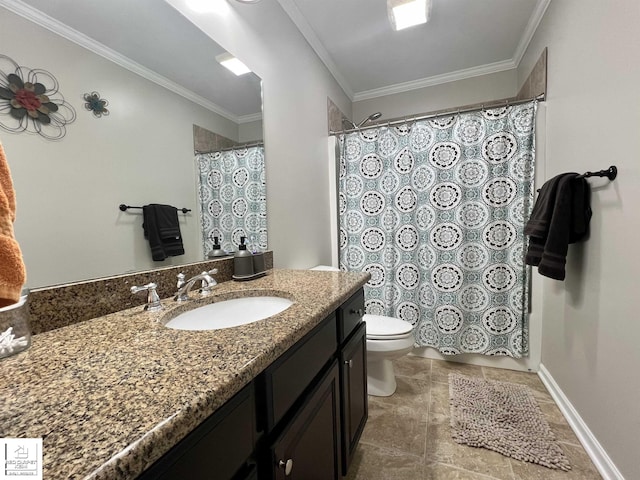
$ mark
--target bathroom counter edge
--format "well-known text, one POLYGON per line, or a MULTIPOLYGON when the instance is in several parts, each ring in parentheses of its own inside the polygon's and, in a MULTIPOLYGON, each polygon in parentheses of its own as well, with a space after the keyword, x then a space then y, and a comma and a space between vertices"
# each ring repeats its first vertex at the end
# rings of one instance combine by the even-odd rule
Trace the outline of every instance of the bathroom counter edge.
POLYGON ((135 478, 241 389, 367 282, 369 274, 299 270, 272 270, 264 277, 248 282, 225 282, 217 285, 214 295, 224 295, 239 291, 281 292, 295 301, 289 309, 271 318, 234 328, 210 331, 180 331, 163 327, 157 320, 173 309, 183 308, 169 299, 162 301, 168 308, 159 313, 146 312, 137 307, 36 335, 30 350, 2 361, 0 388, 1 408, 0 437, 43 438, 44 478, 129 479, 135 478))

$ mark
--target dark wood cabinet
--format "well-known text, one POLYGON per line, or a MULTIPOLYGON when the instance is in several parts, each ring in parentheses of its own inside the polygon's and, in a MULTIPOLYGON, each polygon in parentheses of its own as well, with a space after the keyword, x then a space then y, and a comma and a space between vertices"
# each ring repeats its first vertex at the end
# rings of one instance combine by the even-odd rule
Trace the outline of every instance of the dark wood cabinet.
POLYGON ((364 289, 360 289, 340 306, 337 311, 338 323, 338 340, 340 344, 344 343, 355 329, 361 324, 365 309, 364 289))
MULTIPOLYGON (((254 464, 249 464, 246 466, 233 477, 233 480, 259 480, 257 466, 254 464)), ((218 478, 214 476, 213 478, 218 478)))
POLYGON ((362 288, 276 360, 243 389, 138 478, 138 480, 208 479, 225 480, 339 480, 347 471, 368 416, 366 377, 366 332, 362 317, 364 310, 364 295, 362 288))
POLYGON ((314 379, 331 360, 337 349, 336 330, 336 313, 330 315, 271 365, 258 378, 258 382, 263 383, 266 399, 265 405, 266 431, 270 433, 292 408, 294 404, 311 385, 314 379))
POLYGON ((271 448, 273 476, 274 480, 337 480, 341 478, 340 415, 340 388, 337 362, 334 360, 329 369, 305 400, 303 405, 276 440, 271 448))
POLYGON ((253 384, 249 384, 200 425, 139 477, 138 480, 182 480, 187 478, 191 480, 208 479, 226 480, 241 478, 252 479, 251 471, 256 469, 248 463, 253 453, 257 437, 255 418, 255 401, 253 384))
POLYGON ((360 325, 343 347, 340 353, 341 408, 342 418, 342 474, 346 475, 368 417, 367 375, 366 370, 366 326, 363 322, 360 325))

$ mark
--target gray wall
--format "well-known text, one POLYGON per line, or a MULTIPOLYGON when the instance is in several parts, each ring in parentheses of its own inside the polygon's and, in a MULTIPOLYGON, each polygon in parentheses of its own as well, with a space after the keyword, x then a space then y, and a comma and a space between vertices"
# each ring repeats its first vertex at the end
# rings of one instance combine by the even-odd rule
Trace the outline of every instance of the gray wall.
POLYGON ((375 112, 380 111, 385 119, 409 116, 441 109, 478 103, 515 96, 518 90, 517 71, 513 69, 492 74, 478 76, 462 80, 441 84, 401 93, 354 102, 353 107, 354 121, 358 122, 375 112))
POLYGON ((263 124, 262 120, 252 121, 254 122, 242 123, 240 124, 238 130, 239 135, 238 142, 251 142, 258 141, 263 139, 263 124))
POLYGON ((542 363, 627 480, 640 479, 640 463, 638 459, 640 427, 640 376, 637 370, 640 365, 640 325, 637 306, 640 257, 636 249, 640 242, 640 159, 640 65, 638 61, 638 46, 640 42, 640 4, 635 0, 604 2, 593 0, 560 0, 551 3, 519 67, 519 80, 524 79, 545 46, 549 47, 548 66, 548 98, 546 112, 546 158, 541 172, 547 178, 566 171, 600 170, 616 163, 620 176, 612 184, 606 179, 591 179, 593 216, 590 237, 587 242, 571 246, 568 259, 566 282, 544 280, 542 363))

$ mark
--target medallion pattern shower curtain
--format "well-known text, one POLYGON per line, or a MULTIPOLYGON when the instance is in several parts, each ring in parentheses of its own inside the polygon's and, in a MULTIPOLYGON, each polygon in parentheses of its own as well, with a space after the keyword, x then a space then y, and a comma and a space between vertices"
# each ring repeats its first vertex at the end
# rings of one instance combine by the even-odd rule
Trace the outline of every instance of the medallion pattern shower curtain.
POLYGON ((442 117, 392 127, 382 127, 343 135, 339 140, 341 149, 339 178, 340 260, 342 269, 369 272, 372 277, 365 287, 366 313, 398 317, 414 325, 416 345, 434 347, 444 354, 476 353, 520 357, 528 354, 528 270, 523 261, 526 247, 523 229, 532 207, 533 197, 535 102, 442 117))
POLYGON ((241 147, 231 150, 196 155, 196 165, 199 180, 198 185, 204 250, 205 255, 213 249, 214 237, 219 237, 222 249, 235 252, 241 236, 245 236, 250 247, 264 251, 267 247, 266 194, 264 159, 264 146, 254 146, 252 147, 241 147))

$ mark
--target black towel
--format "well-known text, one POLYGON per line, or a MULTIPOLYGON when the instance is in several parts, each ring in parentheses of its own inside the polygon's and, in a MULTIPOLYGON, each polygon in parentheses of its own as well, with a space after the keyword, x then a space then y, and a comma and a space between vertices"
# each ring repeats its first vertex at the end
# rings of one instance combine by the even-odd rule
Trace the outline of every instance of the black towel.
POLYGON ((177 210, 175 207, 169 205, 155 204, 143 205, 143 223, 144 235, 148 240, 150 245, 153 261, 163 261, 169 256, 184 255, 184 251, 178 219, 177 210))
POLYGON ((584 178, 578 178, 578 173, 565 173, 552 178, 543 185, 529 220, 523 233, 530 236, 528 251, 525 260, 527 264, 537 266, 540 274, 558 280, 564 280, 565 274, 566 256, 569 244, 577 242, 586 236, 591 215, 589 186, 584 178))

